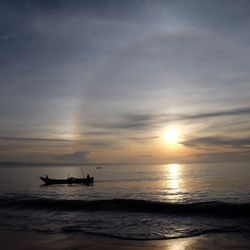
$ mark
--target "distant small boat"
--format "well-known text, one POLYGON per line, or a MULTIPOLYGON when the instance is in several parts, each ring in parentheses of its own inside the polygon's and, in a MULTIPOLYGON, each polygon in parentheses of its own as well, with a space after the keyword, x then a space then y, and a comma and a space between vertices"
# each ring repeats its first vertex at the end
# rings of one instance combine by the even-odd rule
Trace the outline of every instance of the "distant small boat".
POLYGON ((101 166, 97 166, 96 169, 102 169, 102 167, 101 166))
POLYGON ((94 177, 86 178, 78 178, 70 177, 66 179, 53 179, 46 177, 40 177, 40 178, 46 185, 59 184, 79 184, 90 185, 94 183, 94 177))

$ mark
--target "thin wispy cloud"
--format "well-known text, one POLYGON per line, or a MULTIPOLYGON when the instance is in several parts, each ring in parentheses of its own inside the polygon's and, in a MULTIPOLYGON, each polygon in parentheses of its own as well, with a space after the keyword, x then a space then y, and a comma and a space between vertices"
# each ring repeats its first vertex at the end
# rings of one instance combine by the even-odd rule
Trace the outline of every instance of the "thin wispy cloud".
POLYGON ((242 138, 230 138, 218 136, 214 137, 205 137, 197 138, 181 142, 183 145, 191 147, 208 146, 220 147, 220 146, 239 147, 250 147, 250 137, 242 138))
POLYGON ((151 136, 147 137, 130 137, 129 139, 133 141, 142 142, 154 140, 159 138, 159 136, 151 136))
POLYGON ((73 140, 62 139, 52 138, 40 138, 24 137, 12 137, 2 136, 1 135, 0 140, 7 141, 14 141, 31 142, 56 142, 67 143, 76 142, 73 140))
POLYGON ((198 114, 194 115, 186 115, 180 116, 181 117, 176 119, 179 120, 177 119, 183 120, 198 119, 209 118, 218 117, 231 116, 248 115, 250 114, 250 107, 244 107, 242 108, 235 109, 229 110, 219 111, 203 113, 198 114))
POLYGON ((123 115, 118 116, 117 119, 119 122, 115 121, 114 123, 109 123, 105 124, 99 123, 91 123, 92 127, 93 126, 101 127, 111 129, 117 129, 140 130, 144 130, 151 129, 160 125, 177 121, 201 120, 205 119, 214 118, 232 117, 237 116, 244 116, 248 117, 250 113, 250 107, 239 108, 219 111, 211 112, 207 112, 195 114, 177 114, 179 113, 173 114, 159 114, 147 113, 149 114, 143 113, 144 114, 138 113, 134 113, 123 115))

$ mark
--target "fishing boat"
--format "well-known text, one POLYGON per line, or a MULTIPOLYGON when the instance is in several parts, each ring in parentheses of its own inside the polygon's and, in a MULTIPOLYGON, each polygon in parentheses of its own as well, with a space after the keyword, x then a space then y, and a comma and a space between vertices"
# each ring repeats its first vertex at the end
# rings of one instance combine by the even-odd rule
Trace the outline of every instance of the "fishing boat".
POLYGON ((87 176, 89 177, 86 178, 79 178, 69 177, 65 179, 54 179, 47 177, 49 176, 43 177, 41 175, 40 179, 47 185, 58 184, 77 184, 92 185, 94 182, 94 177, 87 176))

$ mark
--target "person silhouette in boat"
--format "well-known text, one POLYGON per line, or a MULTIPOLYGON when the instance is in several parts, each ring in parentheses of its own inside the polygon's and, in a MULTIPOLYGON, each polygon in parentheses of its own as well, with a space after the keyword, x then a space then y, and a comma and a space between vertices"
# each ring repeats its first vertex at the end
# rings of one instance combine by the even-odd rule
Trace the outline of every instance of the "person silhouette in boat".
POLYGON ((48 175, 46 173, 45 178, 48 179, 48 175))
POLYGON ((88 174, 86 179, 88 184, 94 183, 94 177, 90 177, 90 175, 88 174))
POLYGON ((91 179, 89 174, 87 174, 87 182, 90 182, 91 179))

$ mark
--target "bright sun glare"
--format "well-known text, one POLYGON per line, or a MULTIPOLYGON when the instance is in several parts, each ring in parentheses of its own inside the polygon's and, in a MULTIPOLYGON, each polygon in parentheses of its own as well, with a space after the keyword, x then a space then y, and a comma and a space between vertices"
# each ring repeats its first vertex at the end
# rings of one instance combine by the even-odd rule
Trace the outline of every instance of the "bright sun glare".
POLYGON ((172 144, 177 144, 179 139, 179 134, 180 134, 178 129, 176 128, 169 128, 166 133, 165 136, 167 143, 172 144))

